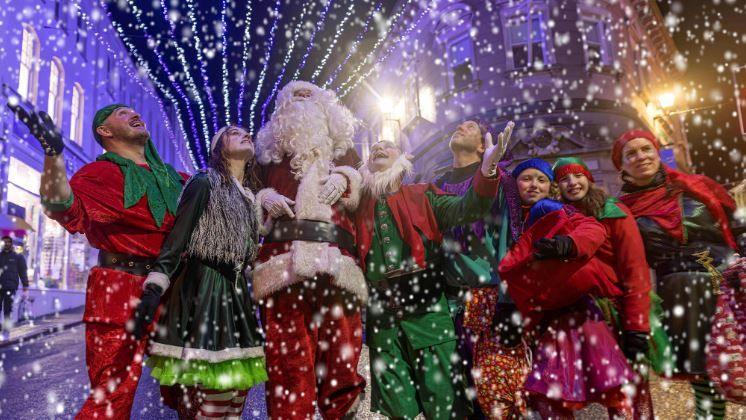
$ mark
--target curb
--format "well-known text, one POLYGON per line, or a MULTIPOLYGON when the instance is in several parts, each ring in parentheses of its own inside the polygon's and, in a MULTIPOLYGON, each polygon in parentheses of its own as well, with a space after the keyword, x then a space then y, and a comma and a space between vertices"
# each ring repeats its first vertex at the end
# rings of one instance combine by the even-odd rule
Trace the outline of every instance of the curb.
POLYGON ((51 325, 45 328, 41 328, 37 331, 28 334, 23 336, 0 342, 0 348, 8 347, 11 346, 44 336, 67 330, 84 323, 82 319, 74 321, 73 322, 56 324, 51 325))

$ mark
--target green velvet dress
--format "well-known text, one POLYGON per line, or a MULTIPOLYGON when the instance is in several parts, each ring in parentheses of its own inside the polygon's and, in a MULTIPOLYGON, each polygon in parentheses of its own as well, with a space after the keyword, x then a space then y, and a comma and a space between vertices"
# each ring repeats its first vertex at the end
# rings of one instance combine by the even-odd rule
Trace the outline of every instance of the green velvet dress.
POLYGON ((199 173, 189 181, 181 198, 174 227, 163 247, 154 269, 172 278, 164 308, 157 325, 156 336, 151 342, 150 357, 146 363, 153 369, 151 375, 167 386, 179 384, 218 390, 245 390, 267 379, 263 351, 263 335, 259 326, 248 283, 244 278, 243 269, 256 253, 256 216, 250 199, 239 191, 237 183, 221 186, 205 173, 199 173), (216 241, 243 241, 244 258, 239 262, 214 257, 221 247, 216 241), (223 188, 222 197, 228 197, 228 203, 210 203, 211 194, 217 188, 223 188), (199 235, 199 222, 213 243, 199 235), (244 237, 240 238, 234 231, 244 232, 244 237), (226 207, 230 212, 221 214, 226 207), (248 225, 236 227, 242 222, 248 225))

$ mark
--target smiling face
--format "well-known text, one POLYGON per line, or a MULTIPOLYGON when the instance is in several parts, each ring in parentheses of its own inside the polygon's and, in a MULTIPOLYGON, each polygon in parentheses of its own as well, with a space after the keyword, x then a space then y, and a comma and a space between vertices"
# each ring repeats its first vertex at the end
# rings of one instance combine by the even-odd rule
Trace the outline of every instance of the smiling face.
POLYGON ((248 160, 254 156, 254 145, 250 133, 241 127, 236 127, 232 126, 223 134, 221 142, 223 142, 222 149, 225 157, 248 160))
POLYGON ((545 174, 538 170, 533 168, 529 168, 521 172, 517 178, 517 183, 519 195, 523 205, 532 205, 544 198, 548 198, 550 187, 550 180, 545 174))
POLYGON ((395 144, 389 141, 379 141, 371 146, 370 152, 367 165, 370 172, 373 173, 385 170, 391 168, 396 160, 401 156, 401 152, 395 144))
POLYGON ((622 150, 622 159, 621 166, 624 172, 630 177, 632 182, 641 186, 647 185, 653 178, 660 168, 660 158, 658 151, 650 140, 643 138, 636 138, 626 143, 622 150))
POLYGON ((586 196, 590 187, 590 181, 583 173, 571 173, 562 177, 558 182, 559 189, 562 196, 566 201, 572 202, 580 200, 586 196))
POLYGON ((103 140, 110 139, 124 140, 126 142, 144 144, 150 136, 145 124, 138 113, 131 108, 123 107, 115 110, 96 130, 103 140))
POLYGON ((472 120, 467 120, 459 125, 454 132, 449 142, 449 146, 451 149, 458 148, 465 150, 482 153, 484 152, 484 145, 482 133, 478 123, 472 120))

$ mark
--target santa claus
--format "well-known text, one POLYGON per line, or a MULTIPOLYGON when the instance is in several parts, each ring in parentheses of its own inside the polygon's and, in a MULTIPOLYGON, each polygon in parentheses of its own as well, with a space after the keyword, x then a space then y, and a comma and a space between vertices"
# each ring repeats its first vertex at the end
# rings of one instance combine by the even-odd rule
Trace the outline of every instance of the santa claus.
POLYGON ((357 121, 347 109, 339 103, 334 93, 304 81, 294 81, 285 86, 278 95, 275 110, 268 124, 259 131, 256 144, 258 161, 263 165, 263 189, 256 195, 264 211, 266 236, 253 275, 253 291, 255 299, 261 302, 266 336, 265 350, 269 379, 266 390, 269 416, 274 419, 312 418, 317 407, 324 418, 337 419, 354 415, 366 382, 356 371, 362 343, 361 308, 367 300, 367 290, 363 274, 355 261, 355 245, 351 215, 359 201, 361 178, 353 166, 359 161, 351 143, 357 121))

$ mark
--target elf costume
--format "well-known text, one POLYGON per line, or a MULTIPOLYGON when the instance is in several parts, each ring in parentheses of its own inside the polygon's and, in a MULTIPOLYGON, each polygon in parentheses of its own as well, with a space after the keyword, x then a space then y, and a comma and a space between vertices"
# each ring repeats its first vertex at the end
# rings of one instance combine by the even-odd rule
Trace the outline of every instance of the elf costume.
MULTIPOLYGON (((625 182, 620 198, 630 209, 636 220, 642 235, 648 262, 656 275, 656 292, 662 299, 663 312, 662 323, 670 338, 675 360, 673 373, 691 380, 695 391, 697 415, 721 418, 725 415, 725 402, 706 377, 706 354, 712 318, 715 310, 718 287, 714 285, 706 266, 697 261, 703 250, 707 252, 711 265, 722 271, 740 247, 738 241, 743 241, 744 223, 733 217, 735 201, 722 186, 706 176, 686 174, 668 167, 661 163, 658 172, 648 185, 640 186, 625 182)), ((622 167, 622 151, 629 141, 640 138, 648 140, 657 150, 660 146, 654 134, 641 130, 631 130, 616 140, 612 150, 612 159, 618 170, 622 167)))
MULTIPOLYGON (((152 142, 148 139, 145 149, 146 164, 141 165, 110 152, 100 155, 95 162, 85 165, 70 179, 71 195, 65 202, 43 201, 46 214, 61 224, 68 232, 85 234, 92 247, 99 249, 99 264, 90 270, 87 284, 85 310, 83 320, 86 326, 86 363, 91 384, 91 394, 76 417, 86 419, 96 417, 129 419, 134 396, 141 373, 143 353, 147 340, 133 340, 125 329, 125 324, 133 315, 133 303, 139 299, 146 275, 173 225, 179 196, 186 175, 177 173, 172 167, 163 163, 152 142)), ((96 130, 116 110, 127 105, 113 104, 98 110, 94 116, 93 127, 94 136, 98 137, 96 130)))
MULTIPOLYGON (((463 418, 471 410, 465 397, 460 365, 452 359, 456 349, 456 335, 445 292, 446 286, 439 254, 443 230, 480 219, 488 212, 497 191, 498 179, 487 179, 478 170, 472 185, 463 197, 447 195, 431 184, 403 185, 397 192, 374 198, 369 192, 364 195, 355 217, 360 263, 364 268, 371 295, 366 323, 366 336, 370 351, 372 386, 371 409, 390 417, 413 418, 421 412, 429 419, 463 418)), ((401 155, 390 171, 403 174, 407 165, 405 156, 401 155)))

